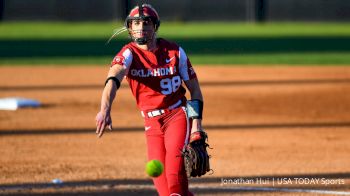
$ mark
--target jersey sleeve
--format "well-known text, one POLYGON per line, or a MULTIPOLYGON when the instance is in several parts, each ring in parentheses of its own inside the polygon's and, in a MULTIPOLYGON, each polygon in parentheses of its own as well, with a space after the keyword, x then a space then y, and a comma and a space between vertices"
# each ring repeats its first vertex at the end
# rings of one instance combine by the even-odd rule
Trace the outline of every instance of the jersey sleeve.
POLYGON ((133 56, 131 50, 128 48, 123 48, 114 58, 111 63, 111 67, 117 64, 121 65, 122 66, 127 70, 128 70, 132 62, 133 56))
POLYGON ((179 71, 181 78, 185 81, 187 81, 197 77, 195 72, 184 50, 180 47, 179 48, 179 71))

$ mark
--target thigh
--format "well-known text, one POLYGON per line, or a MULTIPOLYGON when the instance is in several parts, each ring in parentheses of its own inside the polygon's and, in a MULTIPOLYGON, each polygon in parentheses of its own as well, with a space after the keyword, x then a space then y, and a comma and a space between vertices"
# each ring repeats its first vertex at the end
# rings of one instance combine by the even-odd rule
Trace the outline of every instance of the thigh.
POLYGON ((186 116, 186 114, 183 108, 179 108, 174 115, 173 115, 167 120, 165 125, 166 129, 164 131, 164 140, 165 146, 167 153, 171 152, 177 156, 181 155, 181 151, 189 137, 189 128, 190 130, 189 122, 186 116))
POLYGON ((155 118, 153 119, 149 119, 145 120, 145 136, 146 136, 148 160, 156 159, 164 163, 165 161, 165 152, 164 137, 164 133, 161 129, 161 123, 159 123, 159 118, 155 118))

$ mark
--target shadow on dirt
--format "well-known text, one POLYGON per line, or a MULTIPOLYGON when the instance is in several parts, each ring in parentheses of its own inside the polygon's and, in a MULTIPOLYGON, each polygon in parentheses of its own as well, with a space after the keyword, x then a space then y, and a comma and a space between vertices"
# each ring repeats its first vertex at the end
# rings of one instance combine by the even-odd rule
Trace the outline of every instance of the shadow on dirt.
MULTIPOLYGON (((261 80, 239 81, 208 81, 200 82, 200 85, 204 87, 228 86, 236 86, 269 85, 299 85, 322 84, 333 84, 350 83, 350 79, 299 79, 297 80, 261 80)), ((25 86, 0 86, 0 91, 33 91, 37 90, 39 91, 43 91, 72 90, 91 90, 96 89, 100 90, 103 88, 103 84, 86 84, 84 85, 47 85, 25 86)), ((120 89, 121 88, 130 88, 126 85, 121 85, 120 89)))
MULTIPOLYGON (((157 195, 150 179, 116 179, 114 180, 79 181, 65 182, 61 184, 43 183, 8 184, 0 185, 0 194, 3 195, 22 196, 27 195, 46 195, 44 196, 53 195, 69 195, 67 196, 76 195, 88 196, 99 195, 115 195, 113 196, 126 195, 134 196, 139 195, 157 195)), ((191 187, 191 191, 196 194, 205 195, 209 195, 221 193, 239 194, 257 192, 287 192, 282 188, 269 189, 269 187, 252 189, 240 187, 237 184, 235 189, 225 189, 223 185, 222 186, 223 179, 237 179, 245 181, 256 179, 265 180, 280 179, 284 178, 293 180, 297 178, 304 179, 350 180, 350 173, 321 173, 319 174, 309 174, 287 175, 241 176, 208 177, 201 178, 190 179, 190 185, 195 185, 191 187)), ((345 190, 350 190, 350 185, 345 183, 344 184, 340 183, 326 186, 319 183, 308 186, 288 186, 288 190, 301 190, 305 189, 305 192, 312 190, 324 191, 345 190)))
MULTIPOLYGON (((233 130, 231 131, 240 130, 245 130, 249 131, 250 129, 254 130, 259 129, 267 129, 296 128, 309 128, 307 129, 316 128, 333 128, 350 127, 350 122, 321 122, 317 123, 292 123, 270 124, 236 124, 214 125, 205 125, 205 130, 213 130, 211 129, 220 130, 233 130)), ((36 135, 67 134, 95 134, 96 129, 93 128, 89 129, 64 129, 42 130, 0 130, 0 136, 13 135, 36 135)), ((139 132, 144 131, 144 127, 113 127, 112 133, 127 132, 132 132, 136 131, 139 132)))

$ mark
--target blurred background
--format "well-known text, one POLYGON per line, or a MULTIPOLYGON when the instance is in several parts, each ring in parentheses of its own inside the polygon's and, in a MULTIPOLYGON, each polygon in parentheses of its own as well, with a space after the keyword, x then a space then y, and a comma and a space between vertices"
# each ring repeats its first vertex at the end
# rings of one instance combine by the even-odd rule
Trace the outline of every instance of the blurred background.
POLYGON ((253 22, 258 21, 349 21, 350 17, 350 2, 346 0, 310 0, 306 1, 300 0, 240 0, 236 1, 226 0, 220 0, 214 3, 210 0, 177 0, 176 2, 167 0, 140 1, 130 0, 106 0, 102 1, 96 0, 34 0, 30 1, 26 0, 1 0, 2 6, 2 19, 5 21, 17 20, 62 21, 99 21, 124 20, 130 8, 141 2, 149 2, 158 10, 162 20, 171 21, 245 21, 253 22))
MULTIPOLYGON (((222 0, 214 2, 210 0, 179 0, 175 1, 154 0, 141 2, 151 3, 159 12, 162 24, 159 33, 159 37, 164 37, 177 42, 185 48, 190 55, 192 62, 199 64, 350 64, 349 56, 350 46, 350 0, 311 0, 307 1, 299 0, 240 0, 236 1, 222 0)), ((122 27, 125 18, 129 10, 142 1, 110 0, 99 1, 95 0, 0 0, 0 64, 108 64, 113 56, 125 43, 129 41, 127 33, 121 35, 109 44, 105 44, 109 37, 113 34, 113 30, 122 27)))

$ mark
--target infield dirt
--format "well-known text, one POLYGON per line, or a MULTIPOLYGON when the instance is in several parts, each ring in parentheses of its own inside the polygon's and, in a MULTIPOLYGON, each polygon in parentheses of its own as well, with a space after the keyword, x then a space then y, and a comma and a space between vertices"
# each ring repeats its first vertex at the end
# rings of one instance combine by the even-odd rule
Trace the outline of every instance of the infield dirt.
MULTIPOLYGON (((350 157, 350 67, 305 67, 301 66, 295 67, 282 66, 274 67, 251 66, 247 67, 213 66, 197 66, 196 69, 205 99, 204 126, 209 136, 209 143, 213 149, 209 151, 212 156, 211 162, 214 174, 190 182, 195 185, 215 187, 211 189, 192 188, 199 195, 230 195, 241 191, 226 191, 220 187, 234 187, 238 185, 223 185, 221 180, 239 178, 247 179, 254 178, 270 179, 274 177, 297 178, 343 179, 345 183, 326 186, 321 184, 302 184, 285 185, 290 187, 313 188, 332 190, 350 190, 350 157)), ((140 186, 144 184, 151 186, 151 182, 144 171, 146 155, 143 121, 125 80, 117 94, 112 111, 114 131, 107 133, 99 140, 94 133, 95 125, 94 118, 100 107, 100 99, 108 67, 89 66, 85 67, 27 66, 19 67, 1 66, 0 71, 0 97, 25 97, 39 100, 43 105, 39 108, 27 108, 14 111, 0 111, 0 193, 21 195, 61 193, 67 195, 77 193, 84 195, 154 194, 154 189, 140 186), (36 189, 34 185, 49 183, 56 178, 75 184, 61 189, 36 189), (27 184, 32 184, 34 188, 22 190, 27 184), (122 189, 117 183, 127 186, 122 189)), ((265 192, 243 191, 246 195, 269 194, 265 192)), ((261 184, 256 186, 271 186, 271 181, 268 185, 261 184)))

